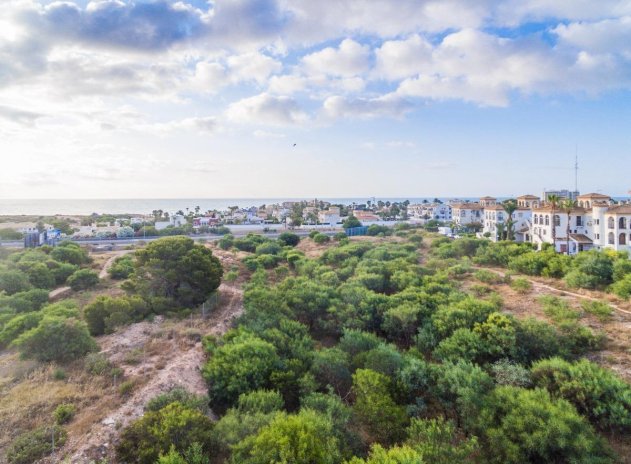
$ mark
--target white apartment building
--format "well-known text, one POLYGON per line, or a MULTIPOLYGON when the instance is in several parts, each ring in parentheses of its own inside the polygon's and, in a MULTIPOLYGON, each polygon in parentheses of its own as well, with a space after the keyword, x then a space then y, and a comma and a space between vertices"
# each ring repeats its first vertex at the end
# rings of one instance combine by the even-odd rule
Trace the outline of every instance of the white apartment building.
POLYGON ((548 243, 552 244, 552 227, 555 227, 555 249, 559 252, 565 252, 569 249, 570 254, 591 249, 610 249, 631 252, 631 204, 614 205, 611 198, 606 195, 594 193, 577 196, 577 207, 573 208, 570 213, 558 207, 553 211, 550 204, 533 209, 532 218, 532 242, 539 244, 548 243), (567 232, 568 226, 569 221, 569 235, 567 232))
POLYGON ((484 206, 479 203, 455 203, 451 205, 452 215, 452 221, 458 226, 468 226, 474 224, 482 224, 483 222, 484 206))
MULTIPOLYGON (((499 232, 505 228, 508 220, 508 214, 502 204, 493 204, 484 208, 483 215, 483 227, 481 235, 486 236, 493 241, 497 241, 500 239, 499 232)), ((520 207, 512 213, 511 217, 513 225, 514 238, 516 242, 530 242, 530 224, 532 212, 529 208, 520 207)))
POLYGON ((450 222, 452 219, 452 209, 449 204, 437 203, 422 203, 420 204, 408 205, 407 212, 408 210, 408 215, 411 219, 419 221, 436 220, 446 222, 450 222))
POLYGON ((341 221, 340 211, 339 207, 330 206, 328 210, 323 210, 318 213, 318 220, 320 224, 328 224, 334 226, 341 221))

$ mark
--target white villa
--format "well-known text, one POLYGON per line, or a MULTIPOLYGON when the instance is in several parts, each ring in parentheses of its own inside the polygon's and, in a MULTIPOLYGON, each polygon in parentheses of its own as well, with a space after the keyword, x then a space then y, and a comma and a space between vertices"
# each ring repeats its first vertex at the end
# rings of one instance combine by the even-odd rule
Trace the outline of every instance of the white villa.
POLYGON ((318 220, 320 224, 328 224, 334 226, 341 221, 340 211, 339 207, 330 206, 328 210, 323 210, 318 213, 318 220))
POLYGON ((474 224, 482 224, 484 213, 484 206, 479 203, 455 203, 451 205, 453 223, 454 222, 457 226, 466 226, 474 224))
MULTIPOLYGON (((483 227, 481 235, 488 236, 491 241, 498 241, 500 238, 498 232, 505 227, 505 224, 508 220, 508 214, 501 204, 494 204, 484 208, 484 218, 483 227)), ((519 207, 512 213, 511 218, 513 222, 514 240, 518 242, 530 242, 530 224, 532 211, 525 207, 519 207)))
POLYGON ((407 211, 411 219, 419 221, 436 220, 446 222, 452 221, 452 208, 449 204, 437 203, 422 203, 418 204, 408 205, 407 211))

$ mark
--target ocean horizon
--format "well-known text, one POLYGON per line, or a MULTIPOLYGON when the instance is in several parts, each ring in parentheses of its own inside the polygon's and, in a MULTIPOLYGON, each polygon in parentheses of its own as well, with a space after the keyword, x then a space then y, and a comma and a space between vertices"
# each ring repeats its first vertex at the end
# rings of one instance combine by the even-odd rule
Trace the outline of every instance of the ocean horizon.
MULTIPOLYGON (((237 206, 243 208, 293 201, 313 200, 313 197, 269 197, 267 198, 227 198, 147 199, 0 199, 0 215, 20 215, 35 216, 69 215, 112 214, 150 214, 155 210, 161 210, 171 213, 188 208, 192 210, 198 205, 202 213, 209 210, 224 210, 231 206, 237 206)), ((360 204, 369 201, 380 201, 401 202, 407 200, 413 203, 425 200, 431 201, 436 197, 368 197, 345 197, 318 198, 316 199, 333 203, 349 204, 356 203, 360 204)), ((463 200, 472 200, 478 197, 458 197, 463 200)), ((443 201, 454 198, 438 198, 443 201)))
MULTIPOLYGON (((243 208, 293 201, 313 200, 313 197, 269 197, 267 198, 229 198, 147 199, 0 199, 0 216, 14 215, 37 216, 70 215, 83 216, 93 214, 129 214, 146 215, 155 210, 161 210, 171 213, 178 211, 193 210, 198 205, 201 212, 212 210, 224 210, 231 206, 237 206, 243 208)), ((412 203, 419 203, 424 200, 431 201, 435 198, 445 201, 456 199, 474 201, 481 197, 377 197, 368 196, 364 197, 322 197, 316 199, 337 204, 361 204, 369 201, 400 202, 408 200, 412 203)), ((630 197, 613 197, 617 200, 628 199, 630 197)), ((511 197, 496 197, 500 200, 511 197)))

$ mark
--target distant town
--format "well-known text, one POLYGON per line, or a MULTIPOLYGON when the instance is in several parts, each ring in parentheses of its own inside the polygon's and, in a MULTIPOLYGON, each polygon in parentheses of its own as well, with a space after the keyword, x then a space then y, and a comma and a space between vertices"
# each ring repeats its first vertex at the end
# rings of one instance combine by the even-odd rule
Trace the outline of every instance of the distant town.
POLYGON ((224 210, 203 210, 198 206, 176 211, 155 210, 146 215, 124 215, 58 216, 42 218, 29 223, 5 218, 0 225, 0 242, 15 242, 23 240, 26 247, 37 246, 69 238, 77 240, 97 239, 104 240, 144 238, 178 234, 197 235, 257 232, 310 229, 341 230, 351 225, 388 227, 402 221, 436 231, 448 236, 473 235, 493 241, 510 240, 517 242, 531 242, 539 249, 545 244, 551 245, 560 253, 574 254, 580 251, 606 248, 618 251, 629 251, 631 239, 631 202, 615 200, 606 194, 598 193, 581 194, 577 191, 559 190, 546 190, 541 196, 526 194, 513 199, 499 199, 487 196, 476 201, 455 199, 442 201, 437 198, 412 205, 409 200, 398 202, 368 200, 364 203, 336 204, 316 199, 307 201, 291 201, 247 207, 232 206, 224 210))

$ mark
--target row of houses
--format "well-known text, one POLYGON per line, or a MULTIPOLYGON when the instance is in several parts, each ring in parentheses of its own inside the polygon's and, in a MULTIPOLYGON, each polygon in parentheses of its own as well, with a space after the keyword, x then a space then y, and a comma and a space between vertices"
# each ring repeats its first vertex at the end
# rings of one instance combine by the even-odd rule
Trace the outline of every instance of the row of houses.
MULTIPOLYGON (((517 198, 517 208, 511 215, 515 240, 519 242, 532 242, 540 248, 545 243, 553 245, 556 251, 573 254, 591 249, 613 249, 619 251, 631 251, 631 203, 616 203, 610 196, 597 193, 574 195, 575 206, 568 210, 553 205, 548 201, 533 195, 524 195, 517 198)), ((477 203, 451 203, 452 221, 456 226, 465 227, 475 225, 482 229, 477 233, 494 241, 501 239, 501 232, 506 229, 509 216, 503 205, 492 197, 483 197, 477 203)))

